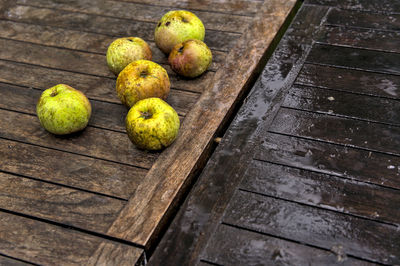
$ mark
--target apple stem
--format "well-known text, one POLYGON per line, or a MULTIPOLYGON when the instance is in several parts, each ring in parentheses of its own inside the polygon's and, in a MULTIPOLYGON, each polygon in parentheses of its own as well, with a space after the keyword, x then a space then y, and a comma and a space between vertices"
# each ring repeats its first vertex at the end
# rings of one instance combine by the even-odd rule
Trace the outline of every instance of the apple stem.
POLYGON ((151 118, 152 117, 152 113, 148 112, 140 112, 142 118, 147 119, 151 118))

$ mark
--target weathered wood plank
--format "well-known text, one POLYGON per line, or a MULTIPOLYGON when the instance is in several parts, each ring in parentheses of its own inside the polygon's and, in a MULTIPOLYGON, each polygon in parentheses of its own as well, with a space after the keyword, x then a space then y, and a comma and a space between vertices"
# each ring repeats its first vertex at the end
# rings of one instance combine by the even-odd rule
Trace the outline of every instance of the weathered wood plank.
POLYGON ((16 174, 67 186, 121 198, 128 199, 130 195, 134 193, 138 184, 146 176, 147 171, 142 169, 110 162, 98 160, 86 157, 68 153, 7 140, 0 139, 0 170, 16 174))
POLYGON ((377 51, 364 50, 353 48, 332 46, 328 45, 316 44, 311 51, 307 60, 308 63, 313 63, 332 66, 337 66, 360 70, 373 71, 383 73, 400 75, 400 54, 389 53, 377 51))
POLYGON ((0 265, 15 266, 22 266, 35 265, 30 263, 19 261, 21 260, 12 259, 12 258, 0 255, 0 265))
POLYGON ((342 25, 348 27, 357 27, 373 29, 399 31, 400 29, 400 14, 385 15, 367 12, 352 11, 348 10, 333 9, 329 14, 326 21, 326 24, 331 25, 342 25))
MULTIPOLYGON (((156 26, 157 22, 142 22, 138 21, 134 23, 128 19, 104 16, 100 16, 52 9, 40 8, 25 6, 11 6, 0 13, 0 18, 13 21, 46 26, 51 26, 75 30, 92 33, 96 33, 108 35, 111 37, 124 36, 134 36, 143 38, 145 40, 154 40, 154 30, 156 26)), ((208 29, 205 38, 205 42, 210 48, 222 51, 229 51, 241 35, 240 33, 216 31, 208 29)))
POLYGON ((331 252, 269 236, 225 225, 219 225, 215 234, 210 240, 205 251, 202 256, 202 259, 222 265, 315 265, 333 265, 337 264, 344 265, 371 265, 367 262, 358 260, 331 252))
POLYGON ((49 133, 42 128, 36 116, 28 115, 0 109, 0 117, 4 118, 0 120, 0 129, 1 127, 0 137, 29 143, 38 145, 93 157, 145 168, 150 168, 158 156, 158 153, 152 153, 139 150, 134 146, 125 133, 115 132, 92 127, 88 127, 81 132, 66 136, 57 136, 49 133))
MULTIPOLYGON (((114 242, 104 241, 104 239, 79 232, 34 220, 2 212, 0 212, 0 249, 5 255, 25 260, 34 263, 44 265, 85 265, 89 257, 101 242, 105 242, 117 249, 121 249, 123 253, 131 255, 131 265, 140 258, 143 251, 138 248, 121 244, 114 242)), ((125 260, 124 264, 117 263, 116 265, 128 265, 125 260)))
POLYGON ((117 215, 119 211, 124 205, 124 201, 64 187, 38 181, 11 175, 0 172, 0 209, 7 210, 52 221, 96 232, 103 233, 106 231, 117 215))
MULTIPOLYGON (((74 12, 82 12, 86 14, 92 14, 102 16, 109 16, 132 20, 128 23, 149 22, 157 23, 165 13, 173 9, 177 8, 173 6, 165 7, 153 5, 151 6, 139 2, 131 3, 114 1, 110 2, 98 0, 74 0, 67 3, 51 1, 52 0, 18 0, 17 4, 25 4, 31 6, 45 8, 50 8, 74 12)), ((248 16, 241 16, 230 14, 212 12, 196 10, 188 10, 195 13, 202 21, 206 29, 242 33, 251 22, 253 18, 248 16)))
POLYGON ((290 89, 282 105, 282 106, 321 113, 330 114, 371 121, 391 124, 400 126, 400 103, 398 100, 377 98, 375 97, 360 95, 344 92, 340 92, 318 88, 317 88, 296 85, 290 89))
POLYGON ((202 95, 200 99, 186 118, 179 137, 169 150, 161 154, 159 158, 126 206, 121 212, 119 217, 109 229, 108 234, 148 246, 159 230, 168 215, 168 210, 175 203, 180 191, 189 181, 197 167, 203 164, 202 157, 208 151, 215 133, 233 109, 238 97, 243 91, 254 74, 258 63, 279 29, 294 6, 296 1, 286 1, 283 5, 282 1, 269 1, 255 18, 254 23, 239 41, 226 59, 227 64, 217 72, 214 81, 202 95), (242 64, 237 64, 238 60, 242 64))
POLYGON ((362 182, 370 183, 398 189, 400 189, 400 173, 397 166, 400 166, 400 160, 398 156, 394 156, 372 152, 320 142, 273 134, 267 134, 264 141, 260 146, 255 158, 260 160, 296 167, 303 169, 337 176, 362 182))
POLYGON ((332 143, 368 149, 375 151, 400 155, 400 127, 379 124, 339 117, 282 108, 278 113, 273 123, 270 128, 270 131, 289 135, 326 141, 332 143))
POLYGON ((381 12, 392 13, 400 13, 400 3, 396 1, 388 0, 349 0, 305 0, 305 3, 310 4, 324 5, 338 7, 344 9, 348 9, 357 10, 381 12))
POLYGON ((232 200, 224 215, 223 222, 280 237, 286 238, 330 250, 380 263, 391 264, 396 264, 400 263, 400 247, 393 243, 399 243, 400 239, 400 235, 397 230, 396 226, 387 225, 380 223, 334 212, 311 207, 300 204, 289 202, 242 191, 238 191, 232 200))
POLYGON ((141 261, 140 260, 144 254, 143 250, 136 248, 132 248, 128 246, 122 245, 117 246, 113 243, 103 241, 96 250, 94 254, 90 257, 86 265, 90 266, 107 265, 126 265, 124 266, 140 265, 141 261), (107 254, 107 256, 104 255, 107 254))
POLYGON ((296 84, 299 84, 324 88, 347 92, 350 92, 396 99, 400 99, 400 77, 398 76, 375 73, 353 70, 330 67, 331 66, 325 66, 305 64, 297 77, 296 84))
POLYGON ((249 167, 241 183, 240 188, 269 196, 281 198, 287 200, 337 211, 388 223, 396 224, 400 224, 400 212, 398 211, 400 204, 400 194, 398 190, 379 187, 361 182, 347 180, 335 176, 327 175, 290 167, 258 161, 253 161, 249 167))
POLYGON ((340 26, 326 26, 325 31, 321 33, 321 35, 316 41, 320 43, 335 45, 347 46, 357 48, 363 48, 376 50, 380 51, 393 52, 400 53, 400 48, 398 44, 400 39, 400 32, 394 32, 382 31, 370 29, 348 28, 340 26))

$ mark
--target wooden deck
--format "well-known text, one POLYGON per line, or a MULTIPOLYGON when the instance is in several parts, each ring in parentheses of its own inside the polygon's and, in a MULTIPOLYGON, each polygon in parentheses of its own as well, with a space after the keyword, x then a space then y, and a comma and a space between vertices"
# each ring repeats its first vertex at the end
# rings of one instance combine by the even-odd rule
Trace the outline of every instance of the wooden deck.
POLYGON ((151 265, 400 265, 400 45, 400 2, 387 0, 305 0, 303 5, 222 140, 149 261, 151 265))
POLYGON ((0 264, 83 265, 132 265, 143 258, 144 252, 152 248, 161 230, 198 170, 202 168, 214 145, 213 140, 225 126, 240 100, 260 72, 260 65, 277 33, 295 7, 296 1, 267 0, 263 1, 235 0, 223 3, 217 0, 199 1, 128 1, 79 0, 65 1, 37 0, 0 0, 0 231, 0 264), (153 59, 167 69, 173 89, 167 101, 176 109, 183 122, 178 139, 172 146, 160 153, 145 152, 135 148, 126 136, 124 122, 127 111, 120 103, 115 92, 115 76, 106 68, 105 51, 112 40, 121 36, 138 36, 149 42, 153 52, 153 59), (167 58, 154 46, 153 33, 157 22, 166 11, 179 8, 194 11, 203 21, 206 28, 206 42, 213 51, 213 64, 205 74, 194 80, 182 79, 173 73, 167 63, 167 58), (55 137, 41 128, 35 113, 35 105, 42 91, 58 83, 65 83, 84 92, 92 102, 93 112, 90 124, 83 132, 65 137, 55 137))

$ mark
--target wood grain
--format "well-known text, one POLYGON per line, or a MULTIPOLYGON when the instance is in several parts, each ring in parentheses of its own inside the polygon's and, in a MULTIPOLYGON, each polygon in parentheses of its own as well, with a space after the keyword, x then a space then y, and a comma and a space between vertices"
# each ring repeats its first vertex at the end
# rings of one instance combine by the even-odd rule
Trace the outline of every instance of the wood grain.
POLYGON ((310 4, 326 5, 331 6, 338 7, 344 9, 368 11, 382 12, 389 13, 400 13, 400 3, 390 0, 358 0, 354 1, 350 0, 306 0, 305 3, 310 4))
POLYGON ((24 266, 33 265, 33 264, 25 262, 8 257, 0 255, 0 265, 17 266, 24 266))

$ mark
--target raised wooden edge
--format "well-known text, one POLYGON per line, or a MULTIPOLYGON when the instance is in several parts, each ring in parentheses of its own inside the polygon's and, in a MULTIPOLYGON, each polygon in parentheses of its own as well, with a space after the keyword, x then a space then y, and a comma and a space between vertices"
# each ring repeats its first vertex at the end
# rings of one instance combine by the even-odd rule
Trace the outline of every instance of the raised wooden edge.
POLYGON ((148 248, 166 221, 171 210, 186 186, 191 180, 195 171, 205 164, 204 156, 210 149, 213 138, 232 112, 244 90, 249 87, 249 81, 254 79, 258 70, 260 61, 297 1, 293 0, 284 1, 276 0, 270 0, 265 2, 249 28, 238 41, 227 57, 225 63, 217 72, 210 86, 206 89, 197 103, 186 117, 177 140, 173 145, 162 153, 136 191, 108 231, 108 235, 138 244, 148 248))

